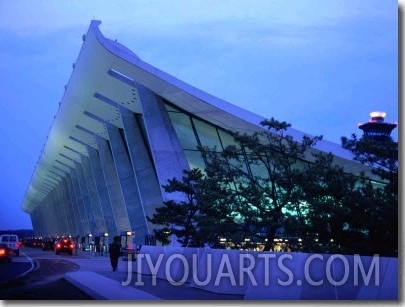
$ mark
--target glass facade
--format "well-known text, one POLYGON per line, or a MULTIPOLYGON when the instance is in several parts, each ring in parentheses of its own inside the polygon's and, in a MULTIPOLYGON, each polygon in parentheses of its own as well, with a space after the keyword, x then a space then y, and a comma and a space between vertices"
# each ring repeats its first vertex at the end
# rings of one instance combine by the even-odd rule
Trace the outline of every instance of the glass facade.
MULTIPOLYGON (((180 109, 171 105, 167 100, 165 106, 187 159, 190 168, 199 168, 204 171, 206 165, 204 158, 198 147, 207 147, 211 149, 215 148, 219 152, 228 146, 233 145, 240 150, 241 155, 238 160, 228 160, 230 166, 238 168, 250 176, 257 176, 263 178, 267 178, 267 171, 264 165, 260 165, 249 163, 248 153, 246 147, 242 150, 231 134, 224 129, 214 125, 180 109)), ((307 162, 302 162, 295 167, 302 167, 307 162)))
POLYGON ((179 140, 188 162, 190 168, 195 168, 197 167, 203 170, 207 167, 199 147, 203 147, 214 148, 218 151, 222 151, 227 146, 235 143, 232 136, 224 130, 203 120, 172 106, 168 102, 165 105, 179 140))

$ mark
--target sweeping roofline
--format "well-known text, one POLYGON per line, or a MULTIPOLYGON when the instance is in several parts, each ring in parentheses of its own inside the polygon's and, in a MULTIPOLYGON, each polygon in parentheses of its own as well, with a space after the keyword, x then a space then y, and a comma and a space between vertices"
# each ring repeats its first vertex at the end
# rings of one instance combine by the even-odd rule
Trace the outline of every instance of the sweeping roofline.
MULTIPOLYGON (((119 43, 103 36, 99 28, 101 21, 92 20, 87 34, 83 36, 83 45, 80 51, 76 65, 67 85, 53 124, 29 184, 22 206, 24 211, 29 212, 61 181, 55 172, 54 165, 55 159, 60 153, 71 130, 76 126, 78 117, 83 115, 88 105, 89 92, 93 96, 93 88, 77 90, 77 86, 83 86, 80 82, 82 76, 87 77, 92 73, 97 82, 104 82, 103 77, 94 72, 88 72, 82 60, 89 59, 89 48, 97 48, 102 47, 106 54, 98 54, 99 60, 104 61, 103 66, 108 65, 116 60, 122 69, 126 68, 135 75, 133 81, 151 90, 189 112, 206 119, 225 128, 231 129, 235 127, 241 127, 245 132, 261 129, 260 122, 265 118, 223 100, 196 88, 141 60, 136 54, 126 47, 119 43), (85 48, 88 39, 90 47, 85 48), (97 43, 101 46, 93 45, 97 43), (93 36, 96 40, 92 40, 93 36)), ((346 160, 352 160, 353 156, 349 151, 345 150, 338 144, 323 140, 316 144, 315 148, 325 152, 331 152, 336 156, 346 160)), ((311 136, 290 127, 286 132, 299 142, 304 135, 311 136)))
MULTIPOLYGON (((169 84, 179 89, 185 93, 197 99, 211 104, 216 107, 237 117, 243 116, 243 119, 251 124, 261 128, 260 122, 270 118, 265 118, 250 111, 237 106, 226 101, 201 90, 143 61, 134 53, 129 49, 122 45, 103 36, 99 28, 101 21, 93 20, 91 23, 90 28, 96 36, 99 41, 106 49, 125 60, 143 69, 147 72, 163 80, 169 84)), ((315 148, 327 152, 331 152, 335 155, 345 159, 353 159, 354 155, 350 152, 344 149, 338 144, 326 140, 322 140, 316 144, 315 148)), ((312 136, 308 134, 290 127, 286 132, 299 142, 303 136, 312 136)))
MULTIPOLYGON (((184 81, 180 80, 169 74, 143 61, 129 49, 119 44, 120 48, 117 48, 118 43, 104 37, 99 28, 101 21, 92 21, 90 27, 100 42, 106 49, 120 57, 152 74, 168 83, 178 88, 185 93, 202 101, 208 102, 214 106, 237 117, 243 116, 243 120, 244 120, 258 127, 262 128, 259 123, 266 118, 265 118, 250 111, 237 106, 210 94, 192 86, 184 81)), ((322 140, 314 148, 327 152, 331 152, 335 155, 345 159, 353 159, 353 154, 343 148, 338 144, 326 140, 322 140)), ((303 136, 312 136, 310 135, 290 127, 286 132, 300 142, 303 136)))

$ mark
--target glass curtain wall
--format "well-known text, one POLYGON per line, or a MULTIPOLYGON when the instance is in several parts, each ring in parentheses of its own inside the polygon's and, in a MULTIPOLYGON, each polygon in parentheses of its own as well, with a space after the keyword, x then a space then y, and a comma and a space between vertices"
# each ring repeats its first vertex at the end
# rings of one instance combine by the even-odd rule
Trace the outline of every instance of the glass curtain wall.
POLYGON ((231 135, 224 130, 166 103, 166 108, 171 119, 173 125, 189 164, 190 168, 199 168, 204 171, 206 165, 204 158, 201 152, 198 148, 199 146, 211 148, 214 148, 218 151, 222 151, 227 145, 236 145, 231 135))

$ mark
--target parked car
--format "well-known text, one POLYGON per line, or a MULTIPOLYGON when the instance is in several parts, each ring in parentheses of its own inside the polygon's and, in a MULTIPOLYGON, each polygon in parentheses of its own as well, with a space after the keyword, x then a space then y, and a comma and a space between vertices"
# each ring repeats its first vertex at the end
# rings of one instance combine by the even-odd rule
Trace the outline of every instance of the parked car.
POLYGON ((0 244, 0 262, 11 262, 12 260, 12 256, 13 252, 10 250, 6 244, 0 244))
POLYGON ((56 255, 57 255, 62 252, 68 253, 70 255, 74 254, 73 253, 74 248, 74 244, 70 239, 66 238, 63 238, 61 239, 55 243, 55 251, 56 255))
POLYGON ((21 248, 21 243, 19 240, 18 235, 12 234, 4 234, 0 235, 0 244, 4 244, 17 256, 19 256, 20 246, 21 248))

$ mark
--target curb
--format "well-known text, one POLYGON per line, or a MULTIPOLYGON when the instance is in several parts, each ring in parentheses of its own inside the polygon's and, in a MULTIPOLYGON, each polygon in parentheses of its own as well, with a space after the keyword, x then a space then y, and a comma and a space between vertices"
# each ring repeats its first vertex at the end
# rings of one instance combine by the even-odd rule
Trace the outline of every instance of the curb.
POLYGON ((130 287, 123 286, 120 282, 113 280, 96 273, 89 271, 77 271, 75 272, 71 272, 64 274, 64 279, 96 300, 135 300, 139 301, 162 300, 159 298, 143 291, 130 287))

